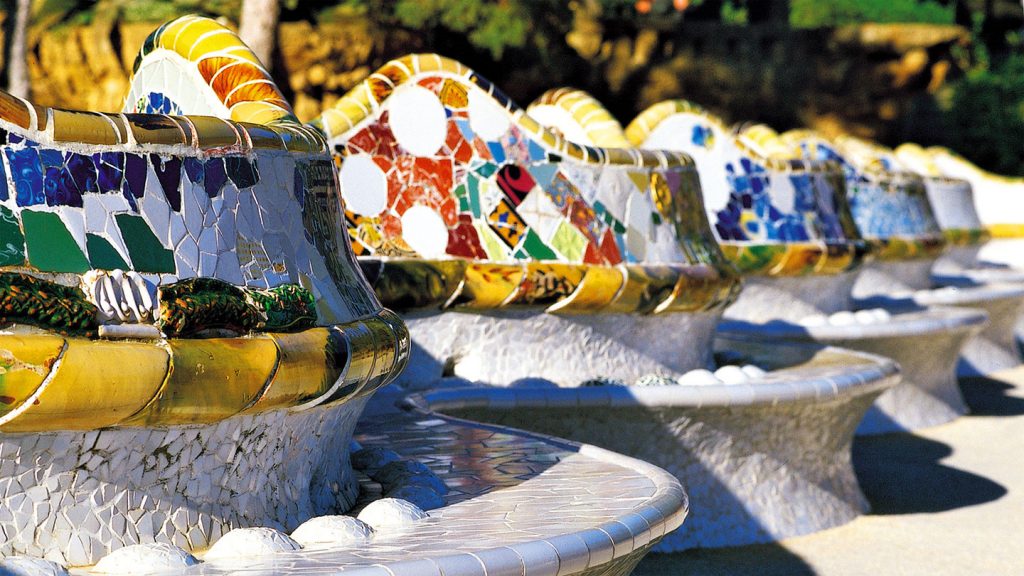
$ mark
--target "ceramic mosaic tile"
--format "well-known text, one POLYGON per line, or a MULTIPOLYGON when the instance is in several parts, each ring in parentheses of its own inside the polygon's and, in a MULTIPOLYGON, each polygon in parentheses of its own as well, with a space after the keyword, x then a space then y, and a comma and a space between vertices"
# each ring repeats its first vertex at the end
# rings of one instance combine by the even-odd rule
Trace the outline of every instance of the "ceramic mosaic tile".
POLYGON ((139 426, 227 417, 244 409, 276 386, 291 387, 280 369, 294 361, 329 372, 351 352, 374 361, 351 363, 348 375, 335 374, 336 389, 317 386, 320 401, 337 400, 358 389, 370 390, 397 373, 405 359, 399 351, 405 328, 381 308, 354 263, 340 207, 338 181, 323 137, 298 123, 266 72, 233 33, 210 19, 186 17, 164 25, 151 36, 137 63, 125 114, 73 113, 32 108, 27 121, 19 114, 28 104, 0 92, 0 264, 1 320, 7 325, 31 324, 60 335, 30 333, 19 338, 0 337, 0 348, 13 360, 0 387, 0 425, 6 431, 109 425, 130 420, 139 426), (171 362, 165 358, 153 375, 146 366, 128 367, 119 378, 107 378, 104 385, 132 389, 151 413, 130 410, 108 423, 104 408, 76 386, 78 373, 107 356, 156 353, 168 346, 178 351, 171 362), (221 411, 203 405, 207 396, 185 394, 194 381, 190 357, 208 374, 222 365, 236 368, 219 383, 230 406, 221 411), (247 338, 254 332, 264 334, 263 344, 274 342, 271 333, 308 333, 309 338, 269 373, 261 365, 260 339, 247 338), (119 336, 135 338, 99 352, 92 340, 119 336), (193 337, 209 330, 231 346, 193 337), (223 118, 173 117, 169 114, 219 114, 223 118), (78 350, 94 350, 87 364, 82 366, 78 350), (87 141, 62 140, 55 135, 87 135, 87 141), (51 117, 52 131, 42 131, 41 119, 51 117), (27 371, 23 386, 15 384, 18 371, 27 371), (212 84, 193 84, 189 78, 204 78, 212 84), (163 386, 170 371, 174 386, 163 386))
POLYGON ((850 221, 843 196, 836 189, 823 167, 794 160, 771 157, 743 133, 728 129, 722 121, 698 107, 685 101, 668 101, 653 106, 639 116, 624 130, 602 106, 585 92, 558 88, 545 94, 528 108, 529 113, 565 134, 575 134, 587 144, 675 150, 692 156, 699 173, 705 208, 717 239, 726 254, 745 272, 784 275, 808 272, 837 272, 854 265, 865 250, 850 221))
MULTIPOLYGON (((688 211, 700 208, 699 186, 690 161, 685 156, 668 153, 645 155, 634 151, 580 147, 544 130, 486 81, 455 62, 434 55, 408 56, 383 67, 342 99, 313 124, 325 131, 335 152, 353 249, 359 256, 381 258, 391 262, 420 258, 432 261, 460 258, 504 264, 543 262, 569 264, 571 268, 654 265, 682 268, 700 266, 718 270, 723 286, 731 283, 729 268, 715 246, 706 222, 689 216, 688 211)), ((526 303, 511 293, 500 301, 526 303)), ((608 285, 610 300, 622 286, 608 285)), ((716 301, 705 301, 698 306, 716 306, 716 301)), ((573 285, 562 296, 573 294, 573 285)))
POLYGON ((878 158, 865 152, 864 148, 851 139, 830 142, 818 135, 805 131, 794 131, 782 135, 782 139, 799 151, 803 157, 812 160, 836 162, 842 167, 846 182, 846 193, 857 228, 864 237, 892 244, 898 243, 911 244, 911 255, 919 250, 928 253, 940 252, 944 244, 941 231, 930 206, 923 181, 915 175, 899 171, 894 156, 888 155, 878 158))

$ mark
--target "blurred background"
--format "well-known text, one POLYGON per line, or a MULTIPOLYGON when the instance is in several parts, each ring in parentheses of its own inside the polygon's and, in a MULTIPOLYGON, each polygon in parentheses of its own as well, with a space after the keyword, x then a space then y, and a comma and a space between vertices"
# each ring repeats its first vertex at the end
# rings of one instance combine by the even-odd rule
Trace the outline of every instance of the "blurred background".
POLYGON ((458 59, 489 79, 523 107, 548 88, 567 85, 589 90, 625 124, 649 105, 668 98, 688 98, 731 121, 762 121, 780 129, 808 126, 833 135, 845 131, 893 145, 909 140, 952 147, 983 167, 1004 174, 1024 175, 1024 2, 1018 0, 328 0, 20 0, 3 2, 3 76, 6 89, 44 105, 93 110, 120 110, 133 60, 146 36, 161 22, 189 13, 209 15, 237 28, 267 63, 302 120, 310 119, 389 59, 413 52, 436 52, 458 59))

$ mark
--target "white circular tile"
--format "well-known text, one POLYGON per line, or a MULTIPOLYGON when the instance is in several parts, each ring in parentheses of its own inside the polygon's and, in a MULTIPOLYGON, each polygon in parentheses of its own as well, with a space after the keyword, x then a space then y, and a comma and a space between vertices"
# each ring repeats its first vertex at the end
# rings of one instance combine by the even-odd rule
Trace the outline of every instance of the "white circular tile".
POLYGON ((407 85, 398 88, 388 100, 387 105, 391 130, 399 144, 410 154, 418 156, 435 156, 444 143, 447 135, 447 118, 444 107, 436 95, 428 89, 415 85, 407 85))
POLYGON ((497 104, 493 97, 479 89, 473 88, 469 91, 468 102, 468 111, 470 127, 475 134, 485 141, 498 141, 509 129, 510 123, 509 113, 497 104))
POLYGON ((448 242, 448 229, 440 215, 433 210, 423 205, 413 205, 401 216, 402 234, 405 242, 423 258, 439 258, 445 255, 448 242))
POLYGON ((381 213, 387 207, 388 192, 387 177, 381 169, 369 155, 357 154, 346 158, 340 170, 339 175, 342 195, 346 208, 357 214, 368 216, 375 216, 381 213))

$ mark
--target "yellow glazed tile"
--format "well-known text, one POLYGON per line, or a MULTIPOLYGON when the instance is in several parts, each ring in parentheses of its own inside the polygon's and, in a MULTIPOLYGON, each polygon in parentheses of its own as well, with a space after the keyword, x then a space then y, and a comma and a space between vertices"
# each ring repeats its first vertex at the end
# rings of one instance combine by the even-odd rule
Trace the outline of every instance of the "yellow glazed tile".
POLYGON ((66 351, 54 376, 35 402, 13 421, 3 427, 3 432, 25 432, 41 430, 88 430, 113 426, 139 412, 154 398, 164 383, 169 367, 169 356, 167 351, 157 343, 93 340, 71 337, 66 351))
POLYGON ((101 145, 114 145, 121 144, 120 135, 113 124, 104 116, 99 114, 83 112, 75 112, 53 109, 54 131, 53 137, 57 141, 101 145))
POLYGON ((215 422, 234 415, 247 408, 259 398, 275 372, 277 364, 277 347, 273 339, 264 336, 249 338, 176 339, 167 341, 171 352, 172 369, 165 385, 153 402, 124 424, 139 426, 196 424, 215 422))
POLYGON ((242 413, 257 413, 276 408, 289 407, 305 403, 317 398, 328 392, 331 388, 344 373, 346 358, 340 357, 333 348, 337 344, 331 338, 331 332, 325 328, 316 328, 293 334, 270 334, 269 337, 277 344, 278 366, 272 381, 257 402, 242 413))
POLYGON ((8 335, 0 336, 0 399, 0 421, 23 406, 39 388, 50 373, 54 364, 61 355, 65 345, 65 339, 58 336, 31 334, 33 335, 8 335))
POLYGON ((588 313, 606 309, 618 296, 626 281, 626 275, 624 267, 618 266, 591 266, 586 269, 585 275, 574 292, 568 297, 549 307, 547 312, 576 313, 588 313))
POLYGON ((522 264, 496 264, 482 262, 478 263, 470 263, 467 267, 462 289, 454 303, 459 306, 474 309, 485 309, 496 308, 500 306, 517 293, 518 289, 526 274, 526 270, 522 264))

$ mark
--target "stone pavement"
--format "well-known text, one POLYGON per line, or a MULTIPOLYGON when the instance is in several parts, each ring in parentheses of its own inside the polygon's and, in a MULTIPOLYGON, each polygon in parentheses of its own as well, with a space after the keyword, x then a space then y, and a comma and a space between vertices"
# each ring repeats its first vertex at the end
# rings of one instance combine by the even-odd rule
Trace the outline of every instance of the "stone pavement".
POLYGON ((836 529, 773 544, 716 550, 695 550, 680 554, 648 556, 636 570, 635 576, 692 575, 708 576, 754 574, 761 576, 816 574, 822 576, 873 575, 930 576, 975 574, 994 575, 1024 575, 1024 371, 1024 366, 999 373, 995 378, 962 381, 961 386, 973 413, 952 423, 911 434, 894 434, 856 439, 854 457, 859 479, 874 512, 836 529))

